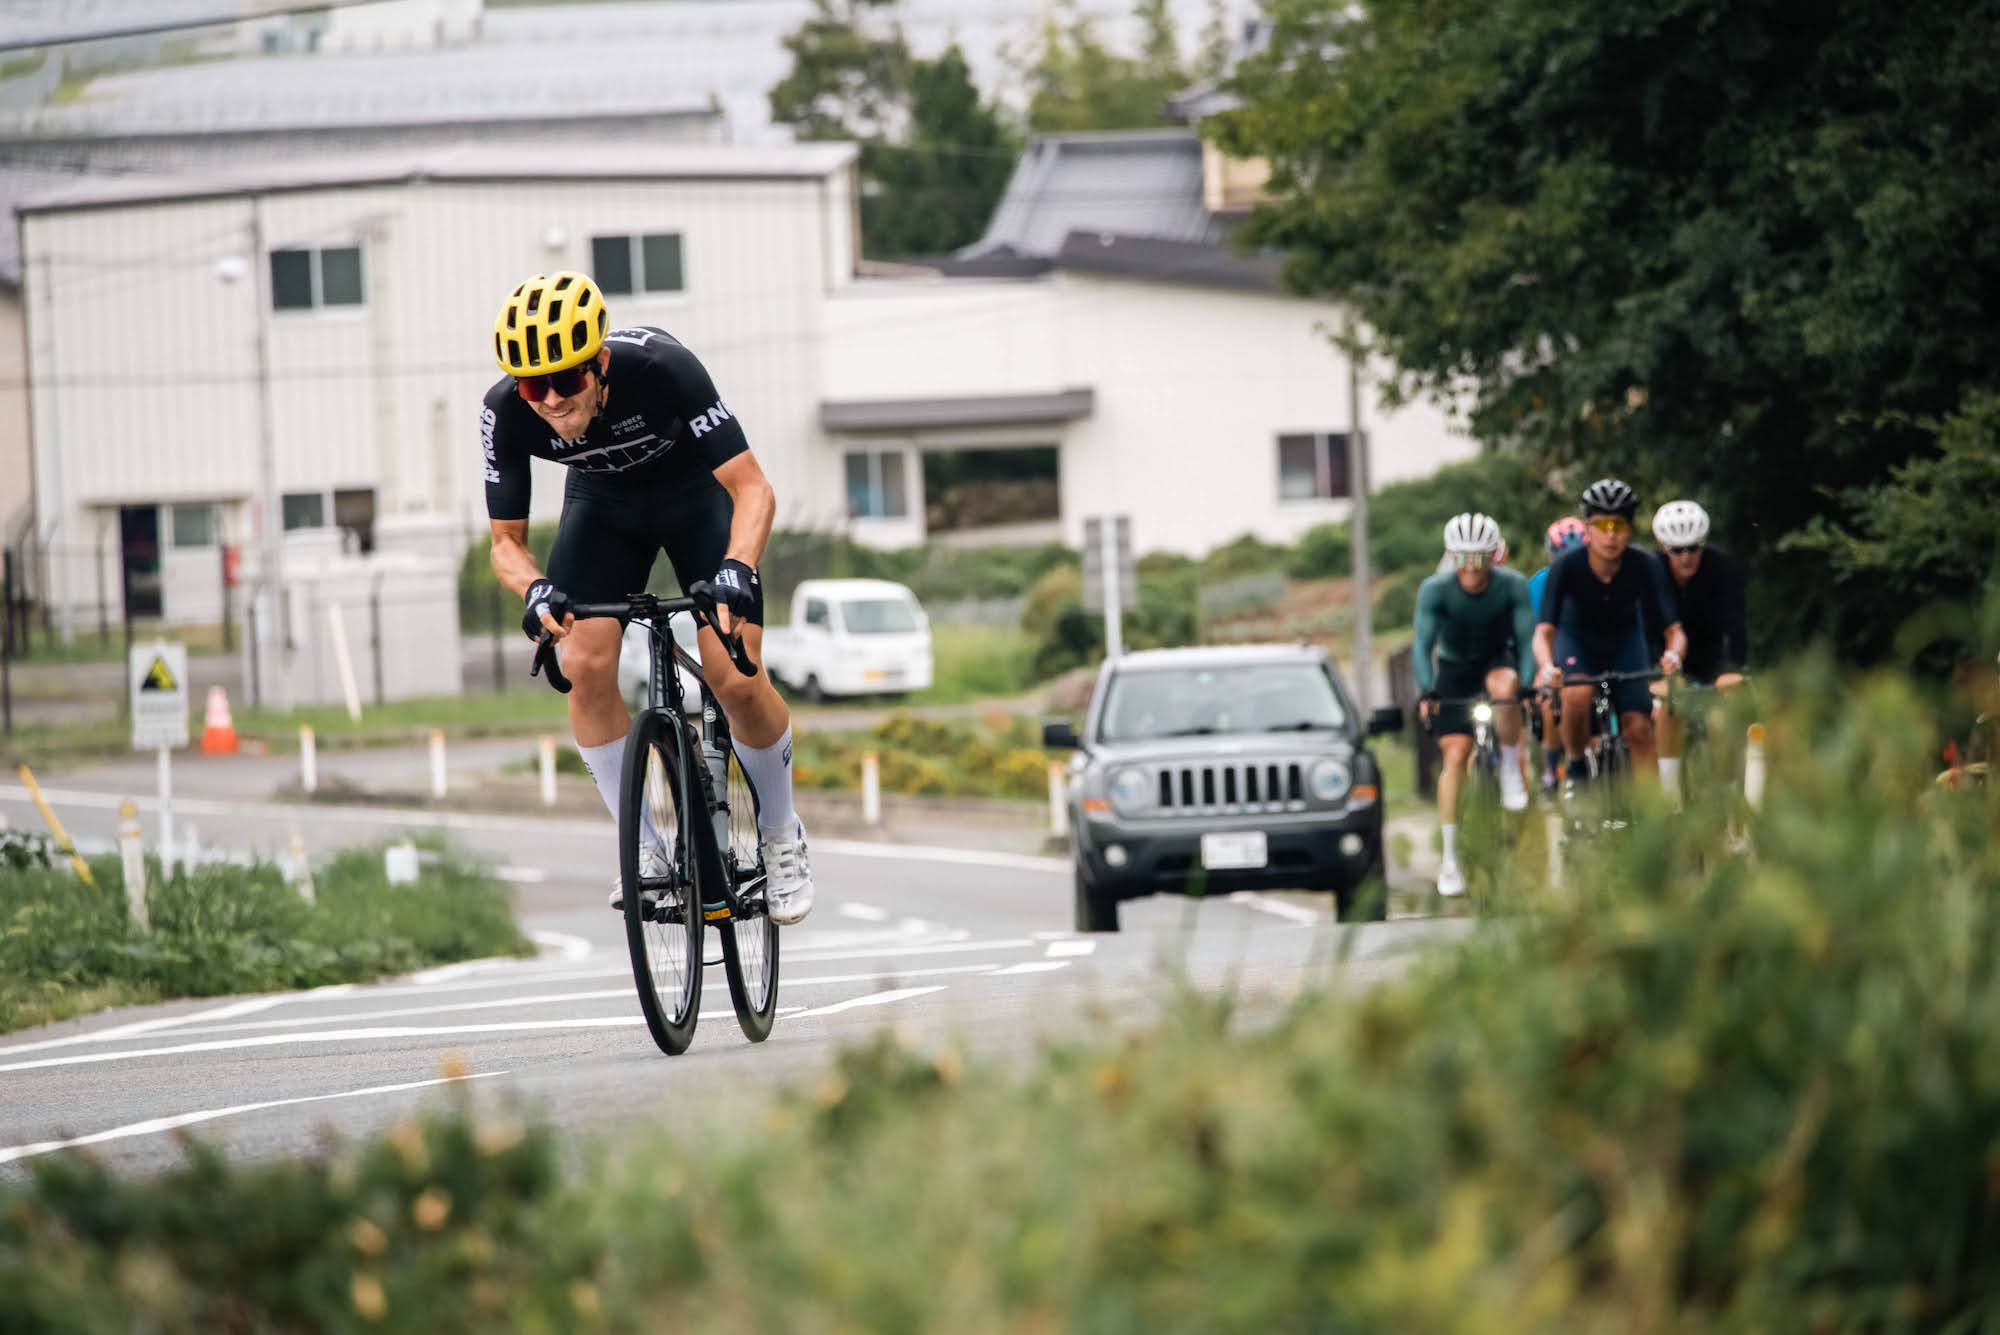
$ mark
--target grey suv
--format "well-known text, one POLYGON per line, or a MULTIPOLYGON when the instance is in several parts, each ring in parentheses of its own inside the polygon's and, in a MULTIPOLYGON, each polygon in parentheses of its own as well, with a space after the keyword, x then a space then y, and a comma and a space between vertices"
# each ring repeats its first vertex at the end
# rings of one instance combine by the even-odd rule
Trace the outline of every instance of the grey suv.
POLYGON ((1078 931, 1116 931, 1119 901, 1162 892, 1201 894, 1278 887, 1332 890, 1344 919, 1360 908, 1378 919, 1386 914, 1382 886, 1382 779, 1367 738, 1401 729, 1400 710, 1380 709, 1364 728, 1328 654, 1311 645, 1252 645, 1143 651, 1106 663, 1093 690, 1081 735, 1066 720, 1044 724, 1045 746, 1078 749, 1070 769, 1069 799, 1075 870, 1075 925, 1078 931))

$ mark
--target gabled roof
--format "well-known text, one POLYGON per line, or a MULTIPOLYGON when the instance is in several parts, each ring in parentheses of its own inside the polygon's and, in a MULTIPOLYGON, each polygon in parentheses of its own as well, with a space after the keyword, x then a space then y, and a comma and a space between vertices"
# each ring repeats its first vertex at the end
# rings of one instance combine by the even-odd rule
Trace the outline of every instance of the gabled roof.
POLYGON ((485 141, 448 148, 390 151, 321 160, 253 163, 229 170, 166 176, 134 176, 86 180, 16 206, 24 214, 342 186, 407 184, 425 180, 662 180, 818 178, 846 168, 859 152, 851 143, 820 143, 764 148, 699 145, 574 145, 557 154, 542 140, 528 153, 516 144, 485 141))
POLYGON ((1175 241, 1102 232, 1075 231, 1066 237, 1053 262, 1058 269, 1111 276, 1274 293, 1283 291, 1281 257, 1267 253, 1240 256, 1225 244, 1175 241))
POLYGON ((1203 207, 1202 142, 1192 130, 1176 127, 1164 129, 1036 136, 1024 151, 983 238, 959 253, 961 258, 983 255, 1004 247, 1020 255, 1053 257, 1071 232, 1081 229, 1193 242, 1218 240, 1222 229, 1203 207))

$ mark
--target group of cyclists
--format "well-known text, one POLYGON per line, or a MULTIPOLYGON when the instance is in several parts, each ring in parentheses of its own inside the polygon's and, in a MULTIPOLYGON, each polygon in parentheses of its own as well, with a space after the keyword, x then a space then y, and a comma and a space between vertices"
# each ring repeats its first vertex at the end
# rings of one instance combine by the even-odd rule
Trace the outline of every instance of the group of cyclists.
POLYGON ((1664 697, 1667 680, 1726 689, 1741 683, 1749 652, 1742 586, 1735 561, 1708 541, 1710 518, 1696 501, 1682 499, 1660 506, 1651 519, 1656 549, 1632 548, 1639 497, 1624 481, 1604 477, 1583 490, 1579 514, 1558 519, 1545 530, 1549 564, 1529 580, 1505 565, 1506 547, 1497 522, 1482 513, 1459 514, 1444 529, 1445 565, 1419 589, 1415 617, 1414 669, 1421 721, 1437 735, 1441 761, 1436 790, 1444 849, 1436 888, 1446 897, 1464 893, 1465 880, 1458 856, 1457 809, 1462 782, 1474 761, 1474 706, 1485 704, 1498 752, 1497 776, 1503 809, 1520 812, 1529 803, 1521 751, 1530 696, 1539 696, 1542 784, 1568 802, 1591 777, 1593 694, 1607 688, 1632 769, 1656 775, 1677 800, 1686 728, 1664 697))

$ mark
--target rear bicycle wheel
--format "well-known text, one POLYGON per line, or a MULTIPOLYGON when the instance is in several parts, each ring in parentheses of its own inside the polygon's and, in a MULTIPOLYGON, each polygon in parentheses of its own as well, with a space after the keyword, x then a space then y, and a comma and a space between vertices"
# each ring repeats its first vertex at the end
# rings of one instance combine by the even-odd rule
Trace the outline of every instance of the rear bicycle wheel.
POLYGON ((732 747, 726 756, 729 844, 722 852, 731 865, 726 873, 734 879, 739 911, 723 923, 721 934, 725 974, 739 1025, 750 1042, 761 1042, 770 1034, 775 1017, 779 974, 779 927, 769 916, 766 905, 766 875, 761 852, 757 796, 732 747))
POLYGON ((648 710, 637 715, 628 736, 621 785, 619 844, 628 945, 641 1008, 655 1043, 668 1055, 680 1055, 691 1043, 698 1017, 702 977, 700 873, 689 816, 692 795, 686 746, 675 723, 665 714, 648 710), (648 821, 660 840, 666 866, 664 876, 641 880, 642 835, 648 821))

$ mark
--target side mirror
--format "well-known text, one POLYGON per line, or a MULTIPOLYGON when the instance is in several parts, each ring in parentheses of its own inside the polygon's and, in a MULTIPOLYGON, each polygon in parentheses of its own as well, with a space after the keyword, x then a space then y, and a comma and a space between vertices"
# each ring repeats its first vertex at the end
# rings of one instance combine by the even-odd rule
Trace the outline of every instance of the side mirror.
POLYGON ((1400 734, 1403 729, 1405 721, 1402 709, 1392 706, 1385 706, 1374 710, 1370 717, 1367 728, 1367 735, 1371 737, 1383 735, 1400 734))
POLYGON ((1047 749, 1077 749, 1082 744, 1073 724, 1066 719, 1045 721, 1042 728, 1042 746, 1047 749))

